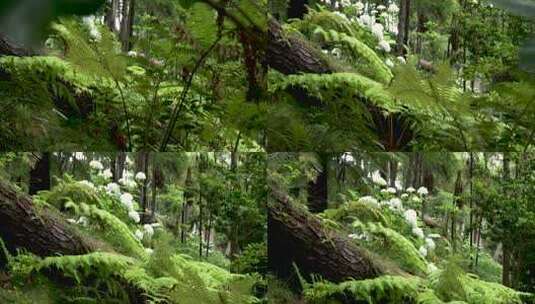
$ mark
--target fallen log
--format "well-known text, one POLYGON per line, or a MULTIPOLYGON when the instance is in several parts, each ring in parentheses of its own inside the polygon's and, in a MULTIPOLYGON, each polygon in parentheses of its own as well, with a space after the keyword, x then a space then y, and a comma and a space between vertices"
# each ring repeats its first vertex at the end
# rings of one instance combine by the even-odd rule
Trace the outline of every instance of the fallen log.
POLYGON ((268 204, 268 261, 270 270, 280 278, 295 278, 294 263, 305 279, 310 279, 312 275, 317 275, 332 282, 340 282, 351 279, 363 279, 374 278, 389 271, 373 257, 370 253, 356 245, 354 241, 332 229, 325 227, 317 216, 311 214, 307 211, 299 208, 290 202, 288 196, 276 193, 272 193, 273 200, 268 204))
POLYGON ((14 254, 18 249, 23 249, 42 257, 61 255, 76 255, 88 253, 94 250, 94 246, 68 223, 56 212, 45 207, 35 206, 30 196, 21 192, 4 182, 0 181, 0 236, 6 245, 7 249, 14 254))

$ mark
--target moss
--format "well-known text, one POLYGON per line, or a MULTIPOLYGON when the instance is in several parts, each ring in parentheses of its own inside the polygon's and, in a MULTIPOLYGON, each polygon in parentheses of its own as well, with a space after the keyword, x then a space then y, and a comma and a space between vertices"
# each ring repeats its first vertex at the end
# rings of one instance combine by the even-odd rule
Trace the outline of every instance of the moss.
POLYGON ((328 282, 319 282, 314 284, 304 292, 305 298, 311 303, 405 303, 417 297, 422 280, 416 277, 390 276, 386 275, 374 279, 362 280, 354 280, 336 284, 328 282))

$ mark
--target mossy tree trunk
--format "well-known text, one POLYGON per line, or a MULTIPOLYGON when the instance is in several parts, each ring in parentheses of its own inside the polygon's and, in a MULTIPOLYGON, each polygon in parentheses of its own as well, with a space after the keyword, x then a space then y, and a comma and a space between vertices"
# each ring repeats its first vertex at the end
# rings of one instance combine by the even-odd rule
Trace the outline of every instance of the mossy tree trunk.
POLYGON ((359 247, 350 239, 324 226, 319 218, 292 204, 287 196, 277 193, 272 193, 273 200, 268 204, 268 254, 270 270, 280 278, 287 279, 296 284, 297 280, 295 276, 294 263, 306 279, 310 279, 310 275, 316 274, 327 280, 334 282, 339 282, 353 278, 358 279, 374 278, 386 272, 366 251, 359 247))
POLYGON ((9 251, 14 253, 19 249, 24 249, 39 256, 74 255, 87 253, 92 250, 92 245, 85 239, 58 214, 44 207, 36 207, 32 201, 31 197, 18 191, 8 184, 0 181, 0 236, 5 243, 9 251))

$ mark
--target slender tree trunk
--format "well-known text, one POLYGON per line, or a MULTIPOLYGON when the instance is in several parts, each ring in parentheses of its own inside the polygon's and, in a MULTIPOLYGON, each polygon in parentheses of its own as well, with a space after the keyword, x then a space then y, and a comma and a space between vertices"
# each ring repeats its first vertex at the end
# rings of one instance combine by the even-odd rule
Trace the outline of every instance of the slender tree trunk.
POLYGON ((206 238, 206 256, 207 258, 209 254, 210 242, 212 226, 212 216, 213 216, 211 211, 209 211, 208 228, 206 238))
POLYGON ((135 0, 122 0, 123 5, 122 10, 122 16, 123 16, 121 24, 120 35, 120 39, 122 47, 122 52, 127 52, 131 50, 132 43, 131 38, 132 40, 134 18, 135 6, 135 0))
POLYGON ((322 212, 327 209, 328 199, 328 171, 329 155, 324 154, 319 155, 322 168, 315 180, 309 182, 307 186, 308 193, 307 200, 307 205, 310 212, 314 213, 318 213, 322 212))
POLYGON ((113 181, 117 183, 119 182, 119 181, 123 176, 123 172, 125 167, 126 159, 126 153, 124 152, 118 152, 112 160, 112 164, 111 169, 113 177, 113 181))
POLYGON ((199 194, 199 257, 203 258, 202 257, 203 247, 203 210, 202 197, 200 192, 199 194))
POLYGON ((107 3, 105 18, 105 23, 108 28, 113 32, 117 32, 116 19, 119 17, 120 13, 120 0, 108 0, 107 3))
POLYGON ((149 153, 143 151, 138 153, 136 159, 136 172, 144 172, 146 179, 142 183, 140 194, 140 202, 142 210, 141 223, 144 224, 148 222, 147 210, 148 210, 147 188, 149 175, 148 174, 149 153))
POLYGON ((396 185, 395 183, 397 178, 398 170, 398 164, 397 160, 392 159, 390 160, 389 161, 389 183, 390 187, 395 187, 396 185))
POLYGON ((50 152, 44 152, 39 156, 37 161, 33 168, 32 168, 30 172, 29 193, 30 195, 34 195, 39 191, 46 190, 50 190, 51 183, 50 178, 50 152))
POLYGON ((473 246, 473 210, 474 206, 473 203, 473 183, 474 161, 474 156, 473 152, 469 152, 469 176, 470 198, 470 207, 469 222, 470 246, 470 250, 472 250, 473 246))
POLYGON ((398 25, 397 48, 397 53, 400 55, 406 55, 407 51, 406 47, 408 47, 409 30, 410 24, 410 18, 411 0, 400 0, 399 22, 398 25))

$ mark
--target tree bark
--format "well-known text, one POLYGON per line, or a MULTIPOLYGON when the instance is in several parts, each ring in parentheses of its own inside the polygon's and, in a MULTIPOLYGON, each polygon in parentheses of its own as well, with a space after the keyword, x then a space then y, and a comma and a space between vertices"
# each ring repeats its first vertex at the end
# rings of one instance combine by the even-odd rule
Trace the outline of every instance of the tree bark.
POLYGON ((36 54, 32 51, 28 49, 19 46, 14 43, 6 36, 2 34, 0 34, 0 56, 31 56, 36 54))
POLYGON ((133 27, 135 7, 135 0, 122 0, 122 19, 121 26, 119 34, 123 52, 127 52, 131 50, 132 44, 131 40, 133 32, 133 27))
POLYGON ((398 26, 397 47, 397 51, 399 55, 406 55, 407 51, 409 31, 410 21, 410 12, 411 0, 400 0, 400 4, 399 19, 398 26))
POLYGON ((305 278, 309 279, 311 274, 318 274, 324 279, 334 282, 339 282, 351 279, 361 279, 374 278, 386 272, 364 249, 360 248, 350 239, 324 226, 318 218, 297 207, 292 205, 287 196, 277 193, 272 193, 273 201, 268 204, 268 261, 270 269, 278 276, 282 278, 294 278, 294 263, 305 278))
POLYGON ((329 156, 325 154, 320 154, 319 156, 321 164, 321 168, 315 180, 310 181, 307 186, 307 205, 310 212, 314 213, 318 213, 322 212, 326 209, 328 204, 328 172, 329 156))
POLYGON ((30 172, 29 190, 29 194, 32 195, 36 194, 40 191, 46 190, 50 190, 51 181, 50 178, 50 152, 43 152, 39 157, 36 163, 30 172))
POLYGON ((74 229, 58 214, 53 210, 46 208, 36 208, 28 195, 19 192, 9 185, 0 181, 0 236, 10 251, 15 253, 17 249, 24 249, 39 256, 74 255, 84 254, 94 250, 93 246, 74 229))

